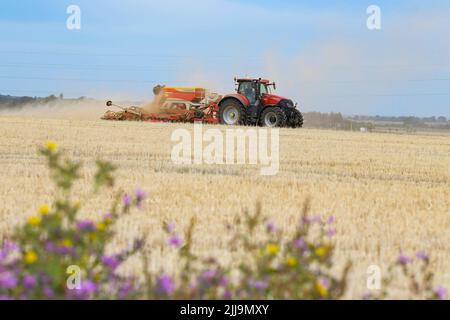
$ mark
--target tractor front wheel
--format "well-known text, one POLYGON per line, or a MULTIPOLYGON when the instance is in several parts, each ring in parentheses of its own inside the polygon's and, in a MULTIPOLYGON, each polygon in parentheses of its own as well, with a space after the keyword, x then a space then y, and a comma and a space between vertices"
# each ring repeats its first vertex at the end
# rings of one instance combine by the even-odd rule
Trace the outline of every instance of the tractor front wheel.
POLYGON ((303 127, 303 123, 304 121, 302 113, 299 110, 295 109, 294 109, 291 114, 288 124, 291 128, 299 128, 303 127))
POLYGON ((231 125, 240 125, 245 124, 245 112, 244 108, 240 102, 231 99, 225 101, 221 103, 219 110, 219 120, 220 124, 231 125))
POLYGON ((287 118, 286 120, 286 115, 281 108, 277 107, 267 107, 262 113, 260 123, 262 126, 271 127, 282 127, 286 126, 287 118))

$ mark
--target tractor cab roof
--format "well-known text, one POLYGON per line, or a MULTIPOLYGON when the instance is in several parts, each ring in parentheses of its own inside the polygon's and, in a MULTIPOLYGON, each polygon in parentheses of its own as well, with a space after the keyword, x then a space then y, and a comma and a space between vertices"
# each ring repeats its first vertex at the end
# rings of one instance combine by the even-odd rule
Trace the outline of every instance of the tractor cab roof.
POLYGON ((270 81, 266 79, 256 78, 239 78, 241 79, 236 79, 236 82, 240 83, 241 82, 254 82, 252 81, 260 82, 265 84, 269 84, 270 81))

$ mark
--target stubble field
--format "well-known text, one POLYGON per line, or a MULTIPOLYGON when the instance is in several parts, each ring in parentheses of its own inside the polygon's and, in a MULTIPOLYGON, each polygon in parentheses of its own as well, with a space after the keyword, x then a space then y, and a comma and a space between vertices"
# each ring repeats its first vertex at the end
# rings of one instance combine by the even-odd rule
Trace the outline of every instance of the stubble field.
MULTIPOLYGON (((140 186, 149 194, 144 210, 123 218, 118 225, 118 235, 111 247, 124 245, 140 234, 146 236, 151 257, 150 267, 155 270, 163 268, 170 272, 177 262, 173 251, 165 246, 161 223, 165 221, 174 222, 180 231, 187 227, 192 216, 197 218, 194 244, 196 251, 215 255, 225 264, 233 262, 235 256, 246 253, 230 251, 225 244, 230 232, 224 227, 247 209, 253 210, 257 201, 261 202, 264 214, 286 232, 290 232, 297 222, 303 201, 310 196, 312 203, 311 212, 325 217, 332 215, 337 217, 336 256, 338 266, 349 260, 353 261, 348 297, 358 298, 366 289, 366 270, 369 265, 378 264, 383 271, 394 261, 400 251, 413 254, 420 249, 430 253, 437 280, 450 288, 450 134, 403 135, 342 132, 305 129, 280 129, 280 172, 275 176, 260 176, 259 166, 191 165, 175 165, 170 158, 173 143, 170 139, 173 130, 180 128, 193 129, 191 124, 171 124, 52 119, 35 119, 16 117, 0 117, 0 238, 6 237, 14 227, 36 211, 40 204, 51 201, 55 191, 50 181, 44 160, 36 152, 48 140, 56 141, 71 158, 82 160, 85 165, 81 182, 77 185, 75 197, 82 201, 84 216, 100 217, 108 208, 113 198, 113 191, 93 196, 90 183, 95 167, 95 159, 109 160, 118 166, 117 187, 131 191, 140 186)), ((126 265, 124 272, 140 270, 140 260, 136 258, 126 265)))

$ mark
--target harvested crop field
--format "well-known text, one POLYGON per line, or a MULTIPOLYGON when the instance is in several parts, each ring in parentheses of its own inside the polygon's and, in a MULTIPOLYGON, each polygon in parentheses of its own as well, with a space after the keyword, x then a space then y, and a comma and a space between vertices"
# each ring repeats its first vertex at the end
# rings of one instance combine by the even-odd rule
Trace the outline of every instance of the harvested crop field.
MULTIPOLYGON (((413 254, 420 249, 430 253, 437 280, 449 288, 450 280, 450 134, 402 135, 299 129, 280 129, 280 172, 275 176, 260 176, 259 166, 221 165, 177 165, 171 162, 171 133, 178 128, 192 129, 192 124, 174 124, 0 117, 0 236, 7 236, 16 225, 35 212, 40 204, 50 201, 54 192, 44 160, 36 152, 48 140, 56 141, 71 158, 82 160, 85 165, 81 182, 77 185, 76 198, 82 201, 84 216, 100 217, 107 209, 113 198, 113 192, 92 196, 91 179, 94 173, 95 159, 108 160, 119 166, 116 187, 131 191, 140 186, 149 193, 144 210, 124 217, 118 225, 118 236, 112 247, 126 244, 139 234, 146 234, 151 255, 151 268, 170 270, 176 263, 173 252, 165 246, 161 223, 170 220, 181 230, 187 227, 192 216, 196 216, 197 220, 194 242, 195 250, 215 255, 224 263, 232 263, 234 255, 243 255, 245 252, 232 252, 225 245, 229 232, 225 226, 247 209, 253 210, 257 201, 261 202, 264 215, 268 216, 282 229, 289 233, 298 219, 302 204, 308 196, 312 201, 311 213, 326 217, 336 215, 336 262, 353 261, 349 297, 358 298, 366 289, 366 268, 376 263, 383 271, 394 261, 400 251, 413 254)), ((133 259, 126 267, 132 269, 139 268, 139 259, 133 259)))

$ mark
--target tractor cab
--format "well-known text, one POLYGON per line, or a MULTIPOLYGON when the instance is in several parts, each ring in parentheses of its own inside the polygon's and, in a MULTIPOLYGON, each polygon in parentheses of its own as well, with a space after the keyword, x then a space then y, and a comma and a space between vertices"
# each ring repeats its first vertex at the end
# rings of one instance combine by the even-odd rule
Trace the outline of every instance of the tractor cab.
POLYGON ((255 106, 259 105, 262 95, 267 94, 271 94, 271 86, 276 87, 275 83, 271 83, 267 80, 261 79, 235 79, 237 86, 237 93, 244 96, 248 99, 250 106, 255 106))
POLYGON ((246 97, 248 101, 247 114, 247 122, 254 123, 258 122, 259 116, 263 110, 267 97, 270 93, 270 87, 273 86, 275 87, 275 83, 271 83, 267 80, 259 78, 260 79, 236 79, 237 87, 237 93, 242 96, 246 97))

